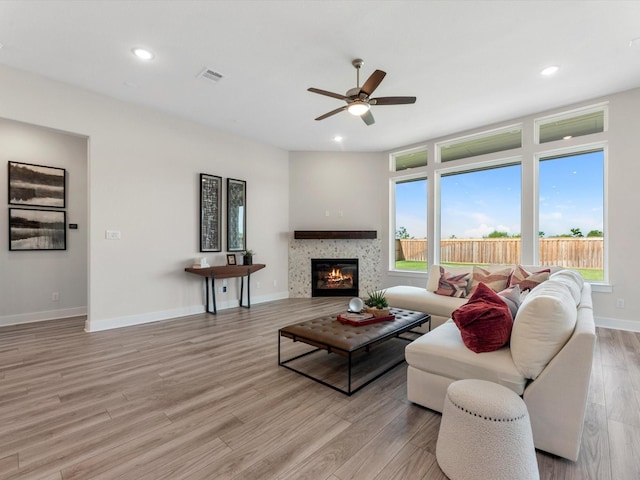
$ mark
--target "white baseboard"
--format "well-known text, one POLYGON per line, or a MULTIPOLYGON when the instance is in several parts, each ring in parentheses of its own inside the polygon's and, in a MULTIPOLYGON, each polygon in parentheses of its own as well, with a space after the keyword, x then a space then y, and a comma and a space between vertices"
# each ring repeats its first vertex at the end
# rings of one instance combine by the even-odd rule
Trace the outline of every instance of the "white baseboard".
POLYGON ((617 319, 613 318, 601 317, 596 317, 595 320, 596 326, 606 328, 636 332, 640 332, 640 321, 617 319))
POLYGON ((65 318, 87 315, 87 306, 83 307, 80 307, 65 309, 28 313, 4 316, 0 317, 0 326, 5 326, 14 325, 44 321, 65 318))
MULTIPOLYGON (((152 312, 143 314, 120 317, 98 320, 88 320, 85 324, 85 331, 89 332, 93 332, 160 321, 196 314, 204 313, 205 309, 204 305, 197 305, 165 311, 152 312)), ((251 305, 288 298, 289 296, 288 292, 278 292, 280 293, 258 296, 252 296, 251 301, 251 305)), ((238 299, 221 301, 217 298, 216 306, 218 311, 238 307, 238 299)), ((209 308, 212 309, 212 304, 209 308)))

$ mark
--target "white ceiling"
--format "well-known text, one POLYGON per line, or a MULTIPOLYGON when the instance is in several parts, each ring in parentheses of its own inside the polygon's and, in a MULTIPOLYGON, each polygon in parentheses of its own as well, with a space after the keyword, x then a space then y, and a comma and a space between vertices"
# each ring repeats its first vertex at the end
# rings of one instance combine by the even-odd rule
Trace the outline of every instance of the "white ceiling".
POLYGON ((289 150, 384 151, 467 129, 640 86, 640 41, 628 44, 640 35, 640 1, 292 1, 279 0, 187 1, 108 1, 2 0, 0 4, 0 63, 31 72, 130 102, 141 104, 289 150), (365 59, 360 84, 377 68, 388 74, 373 96, 417 96, 415 105, 371 107, 377 123, 368 127, 361 120, 344 112, 319 122, 313 118, 343 105, 340 100, 307 92, 308 86, 341 93, 357 85, 352 60, 358 57, 365 59), (132 47, 143 46, 155 52, 155 60, 144 63, 131 56, 132 47), (215 84, 197 76, 206 66, 225 76, 215 84), (552 79, 540 76, 539 71, 552 63, 562 68, 552 79), (340 145, 332 140, 335 134, 345 137, 340 145))

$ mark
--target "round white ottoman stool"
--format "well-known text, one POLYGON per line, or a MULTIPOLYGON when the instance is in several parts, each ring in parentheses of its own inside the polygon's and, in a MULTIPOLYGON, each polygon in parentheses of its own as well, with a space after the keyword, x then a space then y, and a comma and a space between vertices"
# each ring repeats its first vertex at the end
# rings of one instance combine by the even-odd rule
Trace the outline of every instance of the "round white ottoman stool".
POLYGON ((514 480, 539 479, 539 474, 528 411, 524 402, 516 393, 503 386, 483 380, 468 379, 453 382, 448 388, 443 411, 436 449, 437 462, 444 473, 452 480, 472 479, 477 480, 514 480))

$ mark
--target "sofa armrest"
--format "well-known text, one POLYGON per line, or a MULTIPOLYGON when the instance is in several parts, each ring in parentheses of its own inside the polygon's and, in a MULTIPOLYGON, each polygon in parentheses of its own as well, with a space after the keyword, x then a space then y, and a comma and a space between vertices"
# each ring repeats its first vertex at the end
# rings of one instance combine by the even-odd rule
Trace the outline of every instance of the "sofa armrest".
MULTIPOLYGON (((579 306, 577 321, 573 334, 562 349, 549 363, 537 378, 526 387, 523 397, 530 413, 534 442, 536 447, 574 461, 578 458, 586 408, 596 337, 592 308, 579 306)), ((590 295, 590 284, 584 284, 583 295, 590 295)))

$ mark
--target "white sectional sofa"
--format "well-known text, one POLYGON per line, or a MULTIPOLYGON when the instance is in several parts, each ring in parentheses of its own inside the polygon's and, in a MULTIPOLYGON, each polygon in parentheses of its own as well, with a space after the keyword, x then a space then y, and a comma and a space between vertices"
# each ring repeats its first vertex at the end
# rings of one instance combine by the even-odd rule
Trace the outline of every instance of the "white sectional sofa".
POLYGON ((442 413, 447 388, 453 381, 472 378, 492 381, 507 387, 522 396, 528 409, 536 448, 575 461, 579 454, 596 336, 591 297, 591 287, 577 272, 555 268, 549 279, 532 289, 523 300, 515 316, 509 343, 496 351, 476 353, 466 347, 458 327, 450 317, 455 309, 467 302, 468 298, 443 297, 434 293, 440 276, 439 265, 431 268, 426 290, 415 287, 392 287, 386 290, 390 306, 432 313, 436 328, 406 346, 405 354, 408 365, 407 392, 410 401, 442 413))

